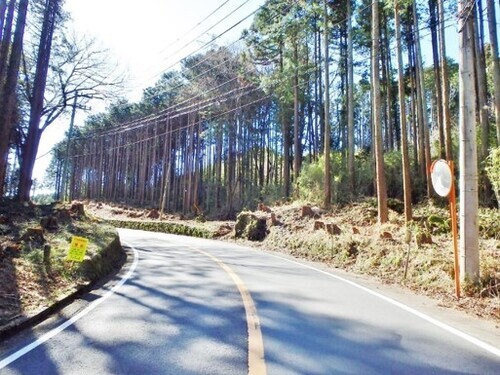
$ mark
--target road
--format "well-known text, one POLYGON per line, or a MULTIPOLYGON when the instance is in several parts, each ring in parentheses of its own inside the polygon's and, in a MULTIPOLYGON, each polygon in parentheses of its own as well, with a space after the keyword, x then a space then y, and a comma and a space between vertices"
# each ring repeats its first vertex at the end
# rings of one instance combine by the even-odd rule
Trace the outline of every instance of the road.
POLYGON ((498 328, 433 306, 425 299, 416 301, 414 297, 378 286, 374 283, 272 253, 220 242, 120 229, 121 241, 128 246, 131 261, 116 280, 73 304, 45 323, 0 345, 0 374, 246 374, 424 374, 500 374, 500 341, 498 328))

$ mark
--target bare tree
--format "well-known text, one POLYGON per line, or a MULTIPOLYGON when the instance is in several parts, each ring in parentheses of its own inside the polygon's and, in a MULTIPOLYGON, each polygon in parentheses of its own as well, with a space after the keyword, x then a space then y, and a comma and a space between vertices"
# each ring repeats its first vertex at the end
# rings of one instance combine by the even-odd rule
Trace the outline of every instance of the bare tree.
POLYGON ((23 143, 22 147, 21 176, 18 195, 20 200, 28 200, 31 184, 31 178, 40 140, 45 129, 52 124, 73 105, 78 109, 85 109, 88 102, 93 99, 103 99, 113 94, 113 90, 122 82, 115 76, 115 67, 109 64, 109 59, 107 51, 98 49, 93 39, 80 38, 70 34, 70 37, 63 37, 59 45, 55 46, 52 58, 51 69, 46 71, 47 77, 41 93, 38 63, 34 75, 27 68, 24 72, 24 91, 31 108, 29 125, 28 129, 22 131, 23 143), (38 108, 40 99, 43 107, 38 108))

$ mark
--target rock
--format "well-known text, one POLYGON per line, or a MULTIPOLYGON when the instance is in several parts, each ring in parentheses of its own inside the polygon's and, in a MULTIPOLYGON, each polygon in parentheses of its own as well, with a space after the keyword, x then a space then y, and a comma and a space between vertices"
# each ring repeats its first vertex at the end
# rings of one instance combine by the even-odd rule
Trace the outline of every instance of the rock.
POLYGON ((155 209, 153 209, 147 214, 147 218, 154 219, 158 219, 160 217, 160 213, 155 209))
POLYGON ((112 209, 111 212, 111 214, 116 215, 120 215, 124 213, 125 212, 121 209, 112 209))
POLYGON ((386 231, 380 233, 380 238, 382 239, 393 240, 393 237, 391 233, 386 231))
POLYGON ((339 235, 343 232, 342 231, 339 226, 333 223, 328 223, 327 225, 326 223, 326 228, 327 232, 331 235, 339 235))
POLYGON ((316 220, 314 223, 314 230, 325 229, 325 223, 322 221, 316 220))
POLYGON ((246 238, 252 241, 262 241, 266 237, 268 233, 267 226, 267 217, 259 217, 253 213, 247 212, 241 212, 238 216, 236 221, 235 230, 235 236, 238 238, 246 238))
POLYGON ((353 234, 360 234, 360 230, 356 227, 352 227, 352 230, 353 234))
POLYGON ((45 216, 47 217, 43 217, 40 222, 41 227, 47 230, 57 230, 58 228, 58 223, 57 219, 53 216, 45 216))
POLYGON ((43 234, 43 228, 27 228, 26 232, 21 236, 21 240, 24 241, 29 241, 36 242, 42 245, 45 241, 43 234))

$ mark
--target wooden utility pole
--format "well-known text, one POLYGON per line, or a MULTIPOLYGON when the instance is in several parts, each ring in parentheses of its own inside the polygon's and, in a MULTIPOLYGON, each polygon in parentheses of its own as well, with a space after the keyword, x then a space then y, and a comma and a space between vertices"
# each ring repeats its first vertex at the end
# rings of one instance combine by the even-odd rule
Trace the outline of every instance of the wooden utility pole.
POLYGON ((479 277, 478 213, 478 178, 476 132, 476 115, 474 63, 474 42, 475 0, 460 0, 459 5, 459 104, 460 109, 459 122, 459 140, 460 150, 459 154, 460 174, 460 268, 462 279, 476 281, 479 277))

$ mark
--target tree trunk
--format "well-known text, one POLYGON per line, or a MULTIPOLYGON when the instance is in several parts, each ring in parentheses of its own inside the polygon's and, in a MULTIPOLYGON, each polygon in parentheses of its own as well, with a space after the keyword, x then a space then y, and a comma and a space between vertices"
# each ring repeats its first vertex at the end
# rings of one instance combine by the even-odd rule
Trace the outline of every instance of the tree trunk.
POLYGON ((329 36, 327 0, 324 0, 324 54, 325 76, 325 87, 324 120, 324 198, 324 207, 329 208, 331 204, 331 185, 330 162, 330 119, 329 78, 329 36))
POLYGON ((293 89, 294 97, 294 183, 297 187, 298 178, 300 174, 302 153, 301 152, 301 147, 300 143, 302 139, 301 140, 299 114, 299 78, 298 63, 299 65, 298 56, 298 43, 296 39, 294 41, 294 62, 295 66, 294 73, 293 89))
POLYGON ((418 17, 415 0, 413 3, 413 10, 415 33, 415 48, 416 62, 417 84, 417 92, 418 98, 417 103, 419 103, 419 114, 421 118, 421 125, 423 140, 423 153, 424 159, 422 160, 423 166, 423 174, 422 176, 426 185, 427 197, 430 197, 432 189, 430 175, 430 165, 431 161, 430 150, 430 140, 428 119, 427 112, 427 101, 425 93, 424 80, 423 74, 424 75, 419 32, 418 17))
POLYGON ((0 93, 0 177, 0 197, 3 197, 5 183, 9 152, 10 134, 15 122, 14 115, 16 111, 16 89, 23 45, 23 40, 26 23, 26 16, 28 5, 28 0, 20 0, 17 17, 15 33, 10 55, 8 69, 5 82, 0 93))
POLYGON ((354 124, 354 89, 353 66, 353 52, 352 29, 352 16, 351 1, 347 1, 347 56, 347 84, 348 88, 347 99, 348 116, 347 114, 348 132, 348 168, 350 192, 352 198, 354 194, 356 182, 355 173, 355 167, 354 163, 355 159, 354 124))
POLYGON ((448 68, 446 52, 445 35, 445 29, 444 25, 445 21, 443 0, 437 0, 438 10, 438 25, 439 23, 438 31, 441 61, 440 71, 441 71, 442 108, 445 140, 445 149, 446 159, 450 161, 453 160, 451 125, 451 118, 449 94, 450 88, 448 74, 448 68))
POLYGON ((16 0, 9 1, 9 3, 6 16, 1 28, 0 27, 0 32, 2 32, 0 47, 0 83, 4 83, 6 71, 8 65, 9 57, 9 53, 11 46, 12 27, 14 18, 16 0))
POLYGON ((476 132, 475 124, 476 120, 474 72, 474 26, 475 10, 465 6, 471 2, 464 0, 459 2, 459 51, 459 88, 460 92, 459 105, 460 109, 459 124, 460 156, 460 248, 461 262, 460 267, 462 279, 474 282, 479 279, 479 253, 478 214, 478 182, 477 159, 476 132))
POLYGON ((380 35, 379 28, 379 14, 378 1, 372 2, 372 29, 371 33, 372 45, 372 82, 373 94, 372 105, 374 129, 375 152, 376 174, 378 213, 378 219, 379 223, 385 223, 388 219, 387 194, 383 153, 383 147, 381 115, 381 95, 380 91, 379 64, 380 35))
POLYGON ((496 127, 497 145, 500 146, 500 65, 498 47, 497 27, 496 20, 495 6, 493 0, 486 0, 487 2, 488 27, 489 31, 489 36, 492 53, 491 52, 493 64, 492 68, 493 72, 494 88, 495 119, 496 123, 496 127))
POLYGON ((32 182, 32 174, 41 135, 43 130, 40 129, 40 125, 44 102, 44 97, 52 45, 53 34, 55 26, 60 0, 48 0, 45 11, 37 59, 36 69, 33 87, 33 93, 30 102, 31 106, 28 130, 25 143, 23 146, 23 152, 20 170, 20 177, 18 195, 18 199, 22 201, 28 201, 30 197, 30 193, 32 182))
POLYGON ((440 72, 440 62, 439 49, 437 23, 438 19, 437 14, 437 0, 429 0, 430 21, 432 48, 434 77, 435 81, 436 99, 435 107, 436 111, 436 124, 439 136, 439 150, 440 158, 445 158, 445 142, 443 118, 442 93, 442 84, 440 72))
POLYGON ((400 113, 401 135, 402 162, 403 176, 404 201, 405 221, 407 225, 412 219, 411 190, 410 165, 408 149, 406 118, 405 96, 404 77, 404 69, 402 56, 401 37, 400 27, 399 6, 398 2, 396 0, 394 8, 395 26, 397 49, 398 77, 398 88, 400 113))
MULTIPOLYGON (((483 41, 480 35, 482 35, 482 30, 479 29, 480 22, 475 22, 474 54, 476 80, 478 112, 481 131, 481 146, 479 156, 479 162, 482 163, 488 155, 489 143, 489 124, 487 102, 487 93, 486 70, 485 58, 483 41)), ((479 7, 479 13, 482 13, 482 7, 479 7)), ((478 14, 481 19, 483 14, 478 14)), ((478 0, 478 6, 482 3, 478 0)))

